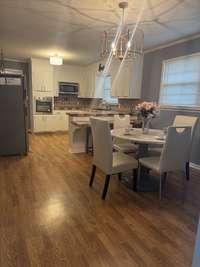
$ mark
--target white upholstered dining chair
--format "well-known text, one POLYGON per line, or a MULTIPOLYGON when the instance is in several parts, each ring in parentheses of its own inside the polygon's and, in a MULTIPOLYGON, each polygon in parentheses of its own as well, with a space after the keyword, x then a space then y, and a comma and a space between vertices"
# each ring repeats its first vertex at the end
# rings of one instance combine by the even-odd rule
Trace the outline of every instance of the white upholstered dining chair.
POLYGON ((139 159, 139 167, 138 176, 140 175, 141 165, 149 169, 160 173, 160 179, 159 196, 161 201, 162 195, 162 182, 166 177, 168 172, 176 171, 180 171, 185 173, 185 166, 189 159, 190 155, 191 137, 191 127, 178 127, 170 126, 167 132, 166 141, 163 147, 160 157, 145 157, 139 159))
MULTIPOLYGON (((134 144, 129 141, 123 140, 119 138, 114 138, 113 141, 113 148, 117 151, 123 152, 126 153, 132 153, 136 152, 138 147, 134 144)), ((118 115, 114 115, 114 119, 113 126, 114 129, 127 128, 131 126, 130 121, 130 115, 126 115, 122 116, 118 115)))
MULTIPOLYGON (((191 127, 191 138, 190 155, 191 153, 192 146, 195 130, 197 125, 198 119, 198 117, 193 116, 189 116, 177 115, 174 120, 172 126, 178 127, 181 126, 187 126, 191 127)), ((161 154, 162 148, 160 147, 155 147, 157 148, 153 148, 149 149, 149 155, 152 156, 158 156, 161 154)), ((185 169, 186 167, 186 177, 188 181, 190 177, 190 164, 189 166, 190 157, 189 160, 186 164, 185 169)))
POLYGON ((120 179, 121 173, 129 170, 133 170, 134 178, 134 185, 136 186, 137 173, 138 163, 134 158, 121 152, 113 152, 111 132, 110 131, 110 126, 108 122, 101 119, 95 118, 90 118, 93 140, 93 146, 94 150, 93 155, 93 161, 92 172, 90 181, 89 185, 92 186, 95 177, 96 167, 102 170, 106 174, 105 183, 102 195, 102 199, 105 199, 107 192, 111 175, 118 174, 120 179))

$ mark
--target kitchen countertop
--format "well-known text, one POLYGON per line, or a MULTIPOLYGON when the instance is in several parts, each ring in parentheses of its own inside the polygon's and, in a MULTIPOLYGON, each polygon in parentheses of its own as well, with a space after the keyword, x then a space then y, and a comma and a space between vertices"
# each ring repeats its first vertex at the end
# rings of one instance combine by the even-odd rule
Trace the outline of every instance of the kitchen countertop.
MULTIPOLYGON (((90 117, 87 117, 87 116, 83 119, 85 120, 81 120, 81 117, 80 120, 77 116, 76 119, 77 120, 72 121, 72 125, 73 124, 80 127, 86 126, 90 126, 90 117)), ((114 120, 113 116, 101 116, 101 118, 100 119, 108 121, 111 124, 113 124, 113 120, 114 120)), ((135 122, 137 119, 137 117, 135 116, 131 116, 130 118, 131 122, 135 122)))
POLYGON ((124 115, 129 114, 128 112, 120 111, 93 111, 94 110, 90 111, 79 110, 75 111, 77 110, 72 111, 74 110, 70 110, 65 112, 67 113, 65 114, 76 117, 87 116, 110 116, 119 114, 120 115, 124 115))

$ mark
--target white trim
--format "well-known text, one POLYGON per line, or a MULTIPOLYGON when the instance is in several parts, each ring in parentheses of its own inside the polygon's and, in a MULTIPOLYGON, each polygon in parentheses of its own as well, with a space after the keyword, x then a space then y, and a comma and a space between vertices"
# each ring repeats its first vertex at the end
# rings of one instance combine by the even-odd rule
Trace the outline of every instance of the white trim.
POLYGON ((24 63, 28 63, 28 59, 26 60, 27 59, 22 60, 24 59, 14 59, 8 58, 4 58, 4 61, 19 62, 24 63))
POLYGON ((162 66, 160 82, 159 95, 158 102, 163 109, 167 109, 182 110, 186 111, 193 112, 195 111, 200 112, 200 106, 186 106, 170 105, 160 104, 160 99, 161 93, 163 86, 162 80, 163 82, 163 77, 165 70, 166 64, 177 60, 181 60, 186 59, 188 58, 197 56, 198 57, 200 56, 200 52, 196 52, 187 55, 175 57, 168 59, 162 61, 162 66))
POLYGON ((190 167, 197 170, 200 170, 200 165, 194 163, 190 163, 190 167))
POLYGON ((178 59, 186 59, 184 58, 192 57, 196 55, 196 56, 200 56, 200 52, 193 52, 195 53, 191 53, 187 55, 175 57, 168 59, 162 61, 162 63, 170 62, 178 59))
POLYGON ((188 36, 184 38, 182 38, 178 40, 174 41, 164 44, 160 45, 161 46, 156 46, 148 49, 148 48, 145 50, 144 51, 145 54, 148 53, 163 49, 164 48, 170 47, 175 45, 183 43, 189 41, 200 38, 200 33, 190 36, 188 36))
POLYGON ((162 68, 161 72, 160 83, 159 94, 158 103, 160 103, 160 99, 161 93, 162 84, 163 76, 165 68, 164 59, 162 62, 162 68))
POLYGON ((173 111, 171 110, 178 111, 185 111, 193 113, 196 112, 200 112, 200 107, 192 107, 178 106, 162 105, 160 105, 160 110, 168 110, 173 111))

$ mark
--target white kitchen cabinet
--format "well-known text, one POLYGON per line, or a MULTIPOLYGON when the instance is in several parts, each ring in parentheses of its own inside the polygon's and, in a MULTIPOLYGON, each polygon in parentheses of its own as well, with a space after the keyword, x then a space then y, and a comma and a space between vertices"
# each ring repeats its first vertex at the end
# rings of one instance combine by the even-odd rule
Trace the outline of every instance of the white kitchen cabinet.
POLYGON ((78 66, 74 66, 65 64, 62 66, 54 66, 53 69, 53 82, 54 92, 54 96, 58 96, 59 94, 59 82, 69 82, 78 83, 79 85, 79 97, 87 97, 87 89, 86 82, 87 84, 86 71, 86 67, 78 66))
POLYGON ((33 95, 38 96, 52 96, 54 95, 53 84, 53 68, 50 64, 48 60, 34 59, 32 57, 31 61, 32 81, 32 87, 33 95))
MULTIPOLYGON (((137 99, 141 97, 142 70, 143 66, 143 59, 128 60, 124 61, 123 65, 118 75, 118 71, 120 67, 121 62, 117 59, 113 59, 107 73, 105 73, 111 77, 112 85, 111 92, 111 96, 119 98, 124 98, 137 99)), ((87 89, 84 96, 91 98, 102 98, 104 93, 100 90, 98 85, 99 81, 100 73, 98 72, 98 68, 100 63, 104 65, 106 64, 105 60, 100 62, 89 65, 86 69, 87 89)))
POLYGON ((118 74, 118 71, 120 67, 120 61, 114 60, 112 63, 109 71, 112 78, 112 84, 111 95, 114 97, 122 98, 139 99, 141 96, 142 71, 143 66, 142 62, 144 61, 140 59, 136 59, 134 60, 125 60, 123 64, 120 72, 118 74))
POLYGON ((40 115, 34 115, 34 131, 35 133, 40 132, 46 132, 47 129, 46 124, 47 119, 46 116, 40 115))
POLYGON ((98 70, 99 66, 99 63, 94 63, 86 67, 85 76, 85 91, 81 93, 81 97, 92 98, 101 98, 103 97, 103 93, 99 88, 98 83, 99 85, 99 74, 98 70))
POLYGON ((35 133, 44 132, 49 132, 64 131, 68 131, 69 116, 64 113, 66 112, 62 112, 62 111, 60 112, 55 112, 55 114, 49 115, 34 115, 34 131, 35 133))
POLYGON ((54 112, 56 124, 56 130, 59 131, 68 131, 69 117, 69 115, 66 115, 66 111, 56 111, 54 112))

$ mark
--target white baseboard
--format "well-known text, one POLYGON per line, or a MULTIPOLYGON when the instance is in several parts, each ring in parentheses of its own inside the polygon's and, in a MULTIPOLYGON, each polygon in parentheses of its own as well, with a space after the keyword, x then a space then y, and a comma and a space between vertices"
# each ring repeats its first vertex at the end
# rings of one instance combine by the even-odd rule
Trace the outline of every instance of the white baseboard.
POLYGON ((192 163, 190 163, 190 167, 195 169, 200 170, 200 165, 192 163))

